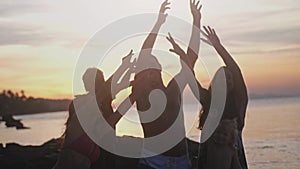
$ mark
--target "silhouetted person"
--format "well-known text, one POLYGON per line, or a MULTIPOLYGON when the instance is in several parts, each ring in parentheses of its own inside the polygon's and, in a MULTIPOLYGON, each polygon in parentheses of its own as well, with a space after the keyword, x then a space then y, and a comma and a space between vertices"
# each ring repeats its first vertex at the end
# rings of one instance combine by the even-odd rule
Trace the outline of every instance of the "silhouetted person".
MULTIPOLYGON (((98 105, 101 110, 102 114, 109 124, 114 127, 115 125, 122 116, 118 114, 113 112, 111 105, 112 100, 112 96, 114 96, 121 90, 128 86, 129 82, 130 74, 132 73, 132 69, 127 71, 122 79, 125 83, 120 86, 112 93, 110 88, 112 84, 113 77, 114 75, 117 81, 118 81, 122 75, 127 69, 131 67, 130 59, 132 55, 132 50, 123 60, 122 64, 117 70, 106 82, 102 71, 96 68, 91 68, 87 69, 82 78, 86 92, 86 94, 77 96, 71 103, 69 107, 69 116, 66 123, 66 127, 65 131, 63 135, 64 141, 62 146, 62 150, 59 159, 53 169, 86 169, 90 168, 91 164, 95 163, 98 159, 100 155, 104 153, 100 149, 97 144, 92 141, 91 139, 83 129, 79 121, 76 113, 84 113, 82 112, 76 112, 74 101, 81 102, 80 106, 87 106, 89 103, 82 102, 79 100, 86 101, 90 101, 85 98, 92 98, 96 99, 98 105), (116 117, 110 117, 112 116, 118 116, 116 117)), ((114 168, 114 161, 109 161, 113 163, 108 166, 104 166, 107 168, 114 168)))
MULTIPOLYGON (((163 133, 173 125, 175 126, 172 130, 177 129, 174 132, 182 138, 175 146, 161 154, 146 158, 140 159, 140 168, 148 169, 158 168, 162 169, 170 167, 175 168, 190 168, 190 162, 187 151, 187 145, 185 137, 186 136, 184 124, 184 119, 182 109, 180 109, 182 102, 182 94, 177 83, 178 80, 182 82, 185 80, 186 73, 183 67, 179 73, 164 87, 161 74, 161 66, 156 57, 151 53, 160 28, 165 21, 167 16, 165 12, 169 8, 168 6, 170 3, 166 0, 161 6, 158 19, 151 32, 145 40, 137 62, 136 69, 137 70, 132 89, 132 94, 136 102, 144 134, 144 138, 153 137, 163 133), (150 104, 149 95, 154 89, 160 89, 166 97, 166 106, 163 112, 158 112, 161 102, 161 98, 154 98, 150 104), (147 121, 147 117, 144 116, 143 113, 154 114, 161 113, 157 118, 148 122, 142 122, 145 120, 147 121), (173 124, 178 119, 179 123, 173 124), (147 111, 151 108, 151 111, 147 111)), ((194 18, 194 25, 188 51, 187 51, 190 55, 192 63, 194 64, 198 56, 200 37, 200 31, 194 28, 200 27, 200 20, 201 16, 199 3, 191 2, 191 7, 194 18)), ((174 48, 169 50, 180 56, 180 61, 190 64, 188 57, 184 51, 178 46, 170 35, 167 38, 174 48)), ((147 149, 147 145, 144 145, 144 154, 151 150, 147 149)), ((161 140, 162 142, 166 141, 166 142, 171 140, 161 140)), ((149 152, 153 154, 157 152, 149 152)))
MULTIPOLYGON (((214 84, 216 80, 216 75, 224 71, 227 89, 226 90, 226 98, 225 105, 220 123, 209 139, 204 143, 201 144, 199 159, 199 168, 216 169, 242 169, 242 165, 245 169, 246 164, 245 158, 242 145, 238 143, 241 141, 241 132, 243 128, 245 115, 248 99, 246 87, 240 70, 237 64, 221 43, 214 29, 204 27, 205 31, 207 34, 206 36, 223 60, 226 66, 219 69, 213 79, 211 83, 214 84)), ((201 99, 200 101, 203 107, 200 118, 200 123, 199 127, 202 128, 205 124, 209 111, 211 105, 212 93, 213 88, 210 85, 209 89, 205 89, 199 84, 199 88, 201 99)))

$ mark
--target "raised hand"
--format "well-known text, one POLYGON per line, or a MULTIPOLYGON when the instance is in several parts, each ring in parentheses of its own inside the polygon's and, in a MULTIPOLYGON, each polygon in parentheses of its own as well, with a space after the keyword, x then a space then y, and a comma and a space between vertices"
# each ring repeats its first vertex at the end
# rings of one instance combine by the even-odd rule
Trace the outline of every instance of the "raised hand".
POLYGON ((189 59, 187 55, 183 49, 177 44, 173 38, 170 33, 167 34, 170 36, 166 37, 168 41, 172 44, 173 49, 169 49, 169 51, 174 53, 180 56, 181 61, 184 61, 186 65, 188 65, 190 69, 193 69, 189 59))
POLYGON ((167 34, 170 35, 165 38, 172 44, 173 49, 169 49, 169 51, 174 53, 180 56, 186 55, 182 48, 177 44, 173 38, 170 33, 167 34))
POLYGON ((170 6, 170 2, 167 1, 169 0, 165 0, 162 4, 160 8, 159 15, 157 22, 157 23, 161 24, 165 23, 166 19, 168 15, 169 14, 165 13, 167 9, 170 9, 169 4, 170 6))
POLYGON ((208 40, 213 46, 220 45, 220 40, 214 29, 209 26, 207 27, 203 26, 204 29, 206 33, 202 33, 205 35, 208 40))
POLYGON ((201 14, 200 9, 201 11, 202 5, 200 3, 200 1, 195 2, 197 1, 195 0, 190 0, 190 6, 191 12, 193 16, 194 19, 200 20, 201 18, 201 14))

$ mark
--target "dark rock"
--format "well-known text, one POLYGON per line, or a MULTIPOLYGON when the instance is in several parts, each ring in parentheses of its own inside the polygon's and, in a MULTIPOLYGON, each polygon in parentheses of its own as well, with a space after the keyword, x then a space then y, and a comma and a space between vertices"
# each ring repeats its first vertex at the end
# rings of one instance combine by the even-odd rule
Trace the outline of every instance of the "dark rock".
MULTIPOLYGON (((60 149, 60 145, 61 139, 52 139, 39 146, 22 146, 18 144, 14 143, 10 143, 4 148, 2 144, 0 144, 0 159, 1 169, 51 169, 56 162, 59 154, 60 149)), ((112 168, 128 168, 133 169, 138 168, 138 163, 139 159, 135 158, 129 158, 118 156, 102 150, 101 155, 99 159, 96 163, 92 165, 91 169, 112 168)), ((192 165, 192 169, 196 168, 198 152, 199 143, 189 140, 188 141, 188 146, 189 154, 191 158, 192 165)))

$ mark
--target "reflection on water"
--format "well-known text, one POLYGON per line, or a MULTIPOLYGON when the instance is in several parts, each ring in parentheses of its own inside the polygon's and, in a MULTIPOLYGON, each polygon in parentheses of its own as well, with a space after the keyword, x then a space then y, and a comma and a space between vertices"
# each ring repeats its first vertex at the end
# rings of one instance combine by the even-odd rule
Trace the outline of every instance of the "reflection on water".
MULTIPOLYGON (((247 112, 245 129, 243 134, 245 143, 246 154, 250 168, 254 169, 265 168, 273 169, 278 168, 282 168, 293 169, 300 168, 300 152, 298 151, 300 146, 300 127, 299 123, 300 119, 300 98, 281 98, 279 99, 270 99, 250 100, 247 112)), ((14 128, 6 128, 3 122, 0 125, 0 143, 16 142, 25 145, 38 145, 52 138, 57 138, 62 134, 67 116, 67 112, 58 112, 54 113, 47 113, 32 115, 16 116, 15 119, 21 119, 25 126, 31 127, 31 129, 25 130, 17 130, 14 128)), ((141 137, 144 135, 143 134, 137 113, 133 109, 117 124, 117 135, 131 135, 141 137)), ((198 122, 198 111, 195 110, 195 106, 190 105, 184 107, 185 117, 185 123, 187 127, 187 133, 188 137, 199 142, 200 132, 196 127, 198 122)))
MULTIPOLYGON (((246 119, 246 125, 244 135, 246 140, 252 138, 263 138, 264 136, 280 137, 283 135, 293 137, 297 137, 300 130, 298 123, 300 119, 300 98, 285 98, 283 99, 269 99, 251 100, 249 103, 246 119)), ((3 122, 0 125, 0 131, 1 135, 0 139, 0 143, 5 143, 14 142, 29 145, 27 144, 36 145, 41 144, 49 139, 58 137, 62 134, 67 116, 67 112, 56 112, 54 113, 48 113, 29 115, 15 116, 16 119, 22 119, 22 122, 27 126, 31 127, 31 129, 25 130, 17 130, 14 128, 6 128, 3 122)), ((132 109, 126 114, 126 118, 122 118, 117 127, 117 135, 131 135, 139 137, 143 137, 143 132, 139 120, 137 112, 132 109)), ((199 140, 200 132, 197 128, 198 118, 198 112, 193 105, 185 105, 184 107, 186 128, 188 137, 196 141, 199 140)))
MULTIPOLYGON (((6 128, 4 123, 0 123, 0 131, 1 135, 0 139, 0 143, 4 143, 4 144, 13 142, 18 143, 24 145, 39 145, 52 138, 57 138, 61 136, 63 132, 64 128, 64 124, 67 118, 68 113, 66 111, 62 112, 46 113, 30 115, 15 116, 16 119, 21 119, 25 126, 29 126, 31 128, 27 130, 17 130, 14 128, 6 128)), ((141 125, 139 123, 139 118, 137 112, 132 108, 120 121, 117 125, 117 136, 128 135, 138 137, 143 137, 143 133, 141 125)), ((185 106, 184 109, 187 115, 185 117, 185 123, 187 127, 187 132, 191 139, 195 140, 199 140, 199 135, 200 131, 195 127, 197 122, 198 113, 195 109, 195 106, 191 105, 189 106, 185 106)))
POLYGON ((56 138, 62 135, 64 128, 64 124, 66 120, 67 116, 67 112, 56 112, 54 113, 48 113, 29 115, 15 116, 16 119, 21 119, 25 126, 29 126, 30 128, 31 129, 23 130, 17 130, 14 128, 6 128, 4 123, 0 123, 0 134, 1 132, 0 142, 5 144, 6 143, 14 142, 19 143, 25 145, 39 145, 52 138, 56 138))

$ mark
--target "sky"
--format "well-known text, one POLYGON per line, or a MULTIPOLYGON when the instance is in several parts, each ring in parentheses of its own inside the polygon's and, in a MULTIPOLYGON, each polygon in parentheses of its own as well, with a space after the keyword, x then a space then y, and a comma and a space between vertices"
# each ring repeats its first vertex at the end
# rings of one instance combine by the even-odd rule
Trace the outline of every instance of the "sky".
MULTIPOLYGON (((94 0, 89 1, 79 0, 65 0, 57 1, 45 0, 41 1, 35 0, 14 0, 0 0, 0 90, 9 89, 16 91, 24 90, 29 95, 37 97, 56 98, 72 98, 73 94, 73 78, 78 58, 89 40, 106 26, 115 22, 122 18, 145 13, 156 13, 159 9, 162 0, 116 0, 112 1, 94 0)), ((255 94, 300 95, 300 55, 300 23, 299 19, 300 13, 300 0, 255 0, 249 1, 227 0, 202 0, 203 7, 202 12, 202 25, 211 25, 215 28, 223 43, 241 67, 249 92, 255 94)), ((123 41, 109 53, 98 67, 103 70, 107 79, 121 62, 121 58, 132 49, 138 53, 145 36, 139 35, 123 41)), ((207 86, 217 66, 209 63, 219 60, 213 49, 206 45, 202 45, 199 61, 196 66, 197 77, 200 82, 207 86)), ((175 16, 191 24, 192 17, 190 13, 188 0, 170 0, 172 9, 167 12, 171 16, 175 16)), ((164 29, 171 29, 178 38, 183 40, 183 45, 187 44, 191 28, 175 28, 169 25, 167 20, 164 29)), ((175 73, 178 68, 177 63, 163 57, 159 58, 163 63, 163 67, 175 73)), ((158 41, 157 48, 167 51, 170 47, 162 36, 158 41)), ((146 25, 149 24, 149 31, 155 20, 148 19, 146 25)), ((136 27, 144 23, 136 23, 131 26, 136 27)))

